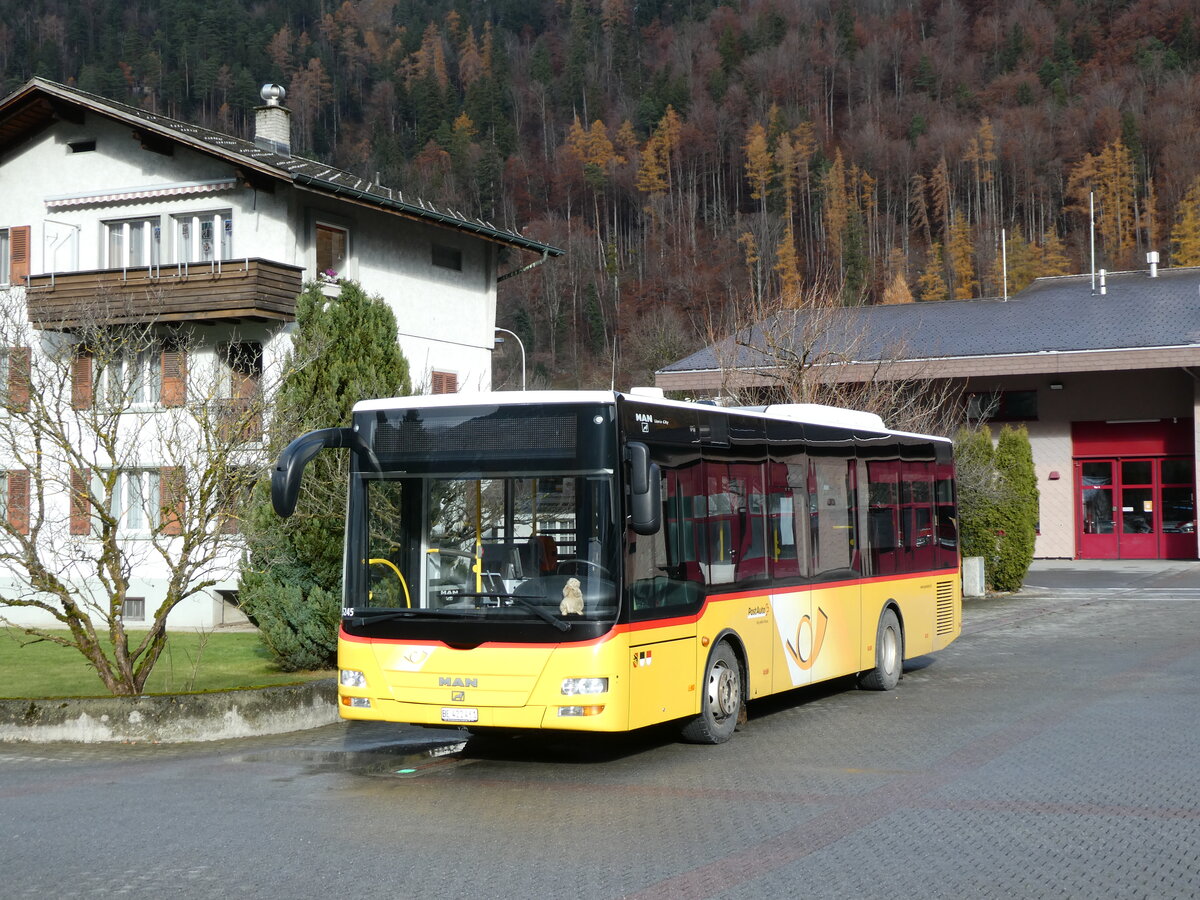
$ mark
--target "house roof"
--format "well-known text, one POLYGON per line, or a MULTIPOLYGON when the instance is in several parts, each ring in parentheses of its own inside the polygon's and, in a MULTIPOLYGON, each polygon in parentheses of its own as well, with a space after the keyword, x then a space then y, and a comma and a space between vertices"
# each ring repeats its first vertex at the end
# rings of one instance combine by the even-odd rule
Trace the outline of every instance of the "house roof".
POLYGON ((736 369, 770 369, 778 358, 769 348, 807 344, 813 358, 862 363, 893 360, 931 361, 1172 348, 1200 348, 1200 268, 1161 269, 1154 279, 1145 271, 1107 274, 1106 293, 1093 292, 1091 275, 1043 278, 1012 298, 860 307, 819 311, 801 310, 781 312, 660 370, 659 376, 736 369), (822 333, 813 333, 814 322, 822 333))
POLYGON ((245 140, 141 109, 46 79, 34 78, 0 102, 0 157, 59 120, 80 122, 82 110, 131 126, 144 145, 151 147, 177 143, 239 167, 249 179, 266 178, 286 182, 407 217, 473 234, 503 244, 552 256, 562 255, 562 249, 525 237, 513 230, 500 227, 328 165, 298 156, 285 156, 245 140))

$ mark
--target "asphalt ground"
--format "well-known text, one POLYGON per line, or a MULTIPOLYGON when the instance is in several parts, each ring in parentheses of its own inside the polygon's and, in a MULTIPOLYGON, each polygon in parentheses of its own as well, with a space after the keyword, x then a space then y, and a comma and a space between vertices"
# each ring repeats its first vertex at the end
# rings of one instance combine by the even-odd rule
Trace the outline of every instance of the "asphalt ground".
POLYGON ((896 692, 859 692, 848 679, 752 704, 749 726, 727 744, 709 748, 679 744, 667 728, 611 739, 526 736, 465 741, 464 733, 347 722, 289 735, 185 745, 0 745, 0 896, 367 897, 992 897, 1190 897, 1200 894, 1200 640, 1200 563, 1088 564, 1038 563, 1021 594, 967 602, 963 637, 937 655, 911 661, 896 692))

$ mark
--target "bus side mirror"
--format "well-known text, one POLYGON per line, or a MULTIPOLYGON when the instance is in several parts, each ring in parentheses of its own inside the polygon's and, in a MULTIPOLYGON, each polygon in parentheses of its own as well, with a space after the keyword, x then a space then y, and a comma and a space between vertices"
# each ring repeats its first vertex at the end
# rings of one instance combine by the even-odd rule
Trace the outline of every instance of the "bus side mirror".
POLYGON ((271 477, 271 493, 272 505, 277 515, 286 518, 292 516, 297 503, 304 467, 324 448, 349 448, 375 468, 379 467, 377 458, 360 434, 351 428, 328 428, 309 432, 295 439, 281 452, 271 477))
POLYGON ((659 466, 650 461, 650 454, 648 446, 639 442, 631 442, 627 446, 630 469, 630 508, 631 526, 635 533, 642 535, 651 535, 657 533, 661 525, 661 479, 659 466))

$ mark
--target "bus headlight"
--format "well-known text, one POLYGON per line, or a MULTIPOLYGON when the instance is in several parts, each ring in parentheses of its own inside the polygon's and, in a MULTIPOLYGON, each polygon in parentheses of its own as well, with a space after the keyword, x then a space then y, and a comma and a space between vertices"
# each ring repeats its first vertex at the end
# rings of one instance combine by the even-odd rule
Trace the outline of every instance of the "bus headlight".
POLYGON ((561 692, 565 696, 607 693, 610 680, 606 677, 589 677, 585 678, 567 678, 562 681, 561 692))
POLYGON ((340 671, 340 682, 341 686, 353 688, 366 688, 367 685, 364 673, 358 670, 350 670, 344 669, 340 671))

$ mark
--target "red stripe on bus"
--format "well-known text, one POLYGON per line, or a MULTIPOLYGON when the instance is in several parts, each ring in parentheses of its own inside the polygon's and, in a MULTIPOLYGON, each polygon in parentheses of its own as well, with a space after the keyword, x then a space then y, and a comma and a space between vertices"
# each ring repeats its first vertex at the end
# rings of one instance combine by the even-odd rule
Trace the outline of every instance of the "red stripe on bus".
MULTIPOLYGON (((851 586, 915 580, 932 577, 957 576, 958 568, 950 568, 897 575, 875 576, 805 585, 761 589, 708 596, 697 612, 683 616, 618 624, 603 635, 589 640, 562 644, 493 642, 485 642, 477 646, 498 649, 523 649, 594 646, 613 639, 615 635, 639 633, 653 630, 697 623, 704 615, 710 603, 749 599, 777 594, 787 594, 851 586)), ((446 642, 424 640, 411 643, 400 639, 372 638, 348 634, 342 625, 339 639, 359 643, 415 646, 450 647, 446 642)))

